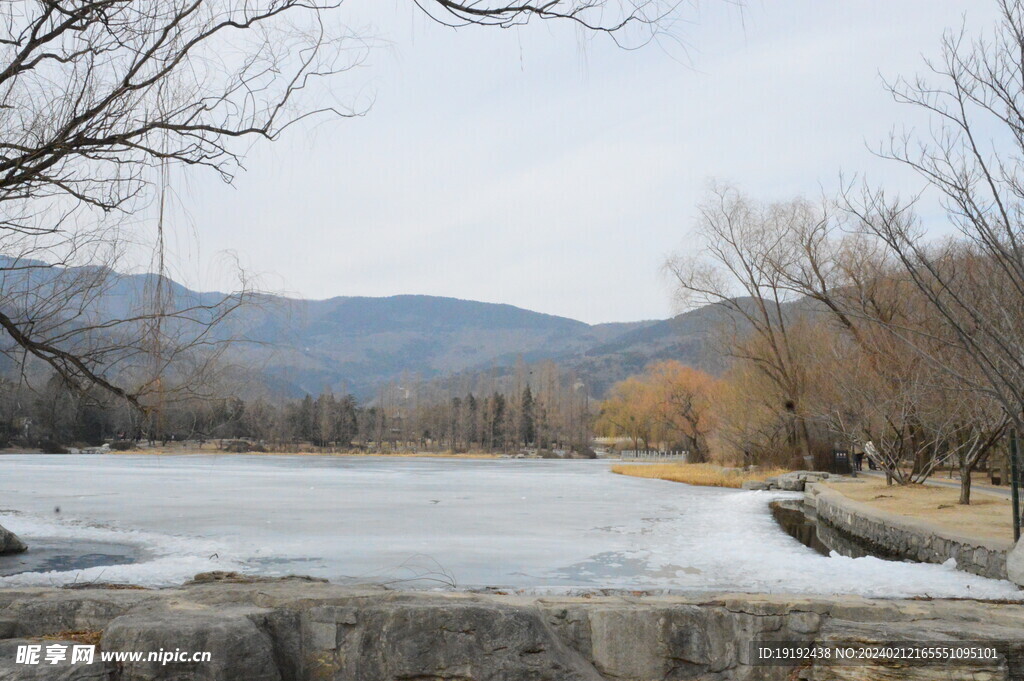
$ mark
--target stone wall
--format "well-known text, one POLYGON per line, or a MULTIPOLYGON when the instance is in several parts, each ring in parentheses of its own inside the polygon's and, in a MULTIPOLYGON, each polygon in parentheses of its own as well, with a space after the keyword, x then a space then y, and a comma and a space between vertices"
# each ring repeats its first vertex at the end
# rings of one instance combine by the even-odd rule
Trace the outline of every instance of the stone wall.
POLYGON ((1017 542, 1015 548, 1008 554, 1006 563, 1008 578, 1018 585, 1024 587, 1024 537, 1017 542))
POLYGON ((763 491, 777 490, 788 491, 805 491, 805 485, 829 478, 830 474, 826 472, 810 471, 793 471, 777 476, 767 478, 763 481, 746 481, 741 487, 746 490, 763 491))
POLYGON ((959 569, 986 577, 1001 579, 1007 579, 1006 556, 1014 543, 1010 541, 983 540, 954 534, 926 522, 884 512, 848 498, 837 491, 820 484, 808 484, 805 490, 805 504, 812 508, 820 522, 824 522, 861 543, 878 555, 929 563, 944 563, 952 558, 959 569))
POLYGON ((303 579, 251 580, 230 577, 166 590, 52 589, 0 590, 0 680, 34 679, 148 681, 674 681, 882 679, 1024 679, 1024 609, 1021 605, 954 601, 914 601, 758 595, 539 597, 453 593, 394 592, 377 587, 348 587, 303 579), (842 666, 771 667, 751 665, 751 641, 1013 641, 1004 660, 993 664, 929 667, 842 666), (35 667, 15 664, 14 649, 28 642, 48 644, 99 631, 104 651, 210 650, 214 658, 208 663, 121 662, 35 667))

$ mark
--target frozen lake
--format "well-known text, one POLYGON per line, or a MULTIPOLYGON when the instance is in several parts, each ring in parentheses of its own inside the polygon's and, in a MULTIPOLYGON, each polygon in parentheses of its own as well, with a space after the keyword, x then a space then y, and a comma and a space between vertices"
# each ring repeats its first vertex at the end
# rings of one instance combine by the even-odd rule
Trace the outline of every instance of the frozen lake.
POLYGON ((771 518, 768 501, 795 495, 705 488, 613 475, 604 461, 473 460, 247 456, 0 455, 0 522, 29 542, 73 540, 136 546, 136 563, 23 573, 0 578, 0 584, 53 584, 99 580, 170 586, 204 570, 235 570, 272 575, 307 574, 339 581, 385 582, 410 588, 491 587, 560 591, 600 588, 711 591, 846 593, 880 596, 969 596, 979 598, 1016 598, 1022 595, 1012 584, 957 572, 950 567, 820 555, 783 532, 771 518))

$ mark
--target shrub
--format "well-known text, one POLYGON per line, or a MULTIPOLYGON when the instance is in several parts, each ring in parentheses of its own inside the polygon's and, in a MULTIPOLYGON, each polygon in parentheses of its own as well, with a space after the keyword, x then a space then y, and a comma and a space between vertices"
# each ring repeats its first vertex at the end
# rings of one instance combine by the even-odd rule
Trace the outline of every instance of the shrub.
POLYGON ((588 446, 584 446, 578 450, 574 450, 573 454, 573 458, 586 459, 596 459, 597 455, 595 451, 588 446))
POLYGON ((110 449, 116 451, 126 451, 134 448, 135 444, 132 440, 114 440, 109 445, 110 449))
POLYGON ((53 440, 43 440, 39 447, 43 454, 68 454, 69 450, 59 443, 53 440))
POLYGON ((266 453, 266 449, 261 443, 253 443, 243 440, 233 440, 222 443, 220 449, 229 453, 266 453))

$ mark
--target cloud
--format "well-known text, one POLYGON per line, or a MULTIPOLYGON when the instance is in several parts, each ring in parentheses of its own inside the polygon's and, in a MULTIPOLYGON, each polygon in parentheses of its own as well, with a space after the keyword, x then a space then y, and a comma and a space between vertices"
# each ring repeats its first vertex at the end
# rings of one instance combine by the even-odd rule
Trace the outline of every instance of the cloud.
MULTIPOLYGON (((600 39, 580 41, 572 28, 539 23, 511 31, 472 29, 454 31, 434 25, 402 6, 364 0, 346 5, 355 26, 371 21, 392 46, 371 55, 371 66, 336 83, 340 96, 374 96, 368 116, 295 130, 273 145, 257 148, 232 190, 215 181, 197 182, 186 198, 205 259, 222 249, 236 250, 258 271, 279 273, 285 289, 308 297, 424 293, 508 303, 592 322, 660 317, 671 313, 671 302, 657 269, 672 250, 687 247, 687 229, 708 177, 734 180, 753 196, 771 199, 834 188, 840 171, 861 172, 908 190, 916 180, 872 156, 865 147, 909 114, 884 94, 879 74, 913 73, 922 53, 934 54, 944 27, 960 25, 963 3, 943 1, 824 3, 809 0, 748 6, 740 16, 732 3, 707 2, 682 30, 690 61, 680 62, 656 47, 627 53, 600 39)), ((994 11, 972 8, 967 22, 984 26, 994 11)), ((199 282, 216 288, 216 274, 199 282)))

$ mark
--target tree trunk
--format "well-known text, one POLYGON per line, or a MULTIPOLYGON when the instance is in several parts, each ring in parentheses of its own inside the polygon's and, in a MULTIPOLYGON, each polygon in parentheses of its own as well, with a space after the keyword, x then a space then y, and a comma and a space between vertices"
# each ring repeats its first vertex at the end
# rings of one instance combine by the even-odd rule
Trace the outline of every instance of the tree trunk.
POLYGON ((968 465, 966 461, 961 461, 960 469, 961 479, 959 504, 966 505, 970 505, 972 471, 972 467, 968 465))
POLYGON ((688 457, 688 463, 706 463, 708 460, 707 446, 704 438, 701 436, 697 437, 691 438, 691 454, 693 455, 688 457))
POLYGON ((794 414, 794 427, 797 443, 798 455, 801 461, 797 462, 798 469, 805 467, 807 460, 811 458, 813 466, 813 458, 810 447, 810 435, 806 420, 803 415, 798 415, 794 414))

